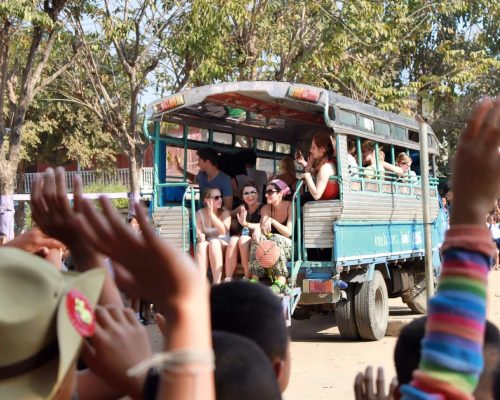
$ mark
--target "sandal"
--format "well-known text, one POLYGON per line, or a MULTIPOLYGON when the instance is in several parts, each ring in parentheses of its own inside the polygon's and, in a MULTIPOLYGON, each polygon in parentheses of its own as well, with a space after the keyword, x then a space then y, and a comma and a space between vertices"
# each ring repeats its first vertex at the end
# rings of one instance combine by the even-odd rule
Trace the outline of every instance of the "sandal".
POLYGON ((285 292, 286 290, 286 285, 285 285, 280 282, 276 280, 273 283, 270 287, 271 291, 275 294, 281 294, 285 292))

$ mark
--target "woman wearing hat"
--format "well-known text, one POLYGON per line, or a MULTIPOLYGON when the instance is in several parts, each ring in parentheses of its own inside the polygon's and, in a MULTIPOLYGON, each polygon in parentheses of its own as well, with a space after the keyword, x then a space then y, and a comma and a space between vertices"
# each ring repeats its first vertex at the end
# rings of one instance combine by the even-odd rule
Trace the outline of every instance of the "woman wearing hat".
POLYGON ((292 243, 291 239, 292 233, 292 210, 291 203, 282 198, 289 194, 290 190, 287 184, 283 180, 275 179, 266 186, 265 195, 268 203, 262 208, 261 215, 262 216, 260 226, 255 229, 252 236, 253 241, 251 245, 249 257, 249 270, 253 279, 257 281, 266 274, 266 267, 273 282, 271 289, 276 293, 283 293, 286 288, 286 280, 288 273, 286 262, 291 258, 292 243), (274 263, 264 262, 259 247, 265 244, 267 246, 266 250, 273 258, 274 263))

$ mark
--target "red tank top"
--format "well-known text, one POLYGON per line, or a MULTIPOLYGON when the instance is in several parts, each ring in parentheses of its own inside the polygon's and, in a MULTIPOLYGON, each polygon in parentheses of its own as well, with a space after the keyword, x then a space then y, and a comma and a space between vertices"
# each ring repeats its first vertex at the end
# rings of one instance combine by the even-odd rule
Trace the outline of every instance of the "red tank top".
POLYGON ((337 181, 335 181, 329 180, 323 193, 320 199, 321 200, 330 200, 339 198, 339 185, 337 181))

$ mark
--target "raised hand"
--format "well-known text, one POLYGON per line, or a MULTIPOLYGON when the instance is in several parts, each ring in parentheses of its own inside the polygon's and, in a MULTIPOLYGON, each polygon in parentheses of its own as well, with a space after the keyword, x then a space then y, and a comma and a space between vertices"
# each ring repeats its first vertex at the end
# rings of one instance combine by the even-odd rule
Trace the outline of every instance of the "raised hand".
POLYGON ((244 206, 241 206, 237 214, 237 219, 240 225, 244 226, 246 224, 246 220, 248 212, 244 206))
POLYGON ((500 192, 500 153, 499 149, 500 143, 500 97, 495 100, 487 98, 479 103, 473 112, 472 117, 461 136, 453 164, 453 175, 452 188, 454 195, 454 200, 451 218, 451 224, 476 224, 483 225, 485 216, 493 206, 496 198, 500 192))
POLYGON ((298 151, 295 154, 295 158, 296 162, 304 166, 305 167, 307 163, 301 151, 300 150, 296 150, 298 151))
POLYGON ((166 318, 170 317, 168 311, 189 303, 190 299, 198 299, 208 294, 208 287, 206 281, 201 278, 192 259, 186 255, 181 253, 160 239, 149 224, 142 208, 138 205, 134 208, 143 235, 137 235, 129 226, 125 224, 121 216, 108 199, 100 198, 104 214, 98 214, 92 205, 88 201, 83 200, 83 211, 85 218, 79 218, 80 228, 85 239, 104 254, 117 261, 120 265, 115 265, 117 281, 132 294, 136 294, 149 299, 161 306, 166 318))
POLYGON ((373 368, 369 365, 364 372, 359 372, 356 376, 354 385, 355 397, 356 400, 391 400, 395 399, 394 394, 397 387, 397 381, 395 377, 392 381, 389 388, 389 392, 386 396, 385 389, 385 382, 384 371, 382 367, 378 367, 376 381, 374 386, 373 368))
POLYGON ((127 376, 127 371, 152 355, 152 351, 147 332, 143 326, 137 321, 132 310, 114 306, 96 307, 96 331, 89 341, 85 343, 82 355, 84 360, 90 369, 105 382, 118 389, 122 389, 127 394, 135 398, 141 398, 144 382, 146 378, 146 371, 139 376, 131 377, 127 376))
POLYGON ((81 234, 77 220, 77 216, 80 211, 80 206, 82 199, 82 184, 79 176, 75 176, 74 181, 74 208, 70 206, 67 196, 66 186, 65 171, 63 167, 58 167, 55 171, 49 167, 45 172, 42 179, 36 179, 33 184, 31 199, 32 215, 34 220, 42 231, 64 243, 69 248, 79 267, 85 269, 94 267, 98 265, 102 262, 102 257, 97 253, 91 244, 82 239, 81 234))

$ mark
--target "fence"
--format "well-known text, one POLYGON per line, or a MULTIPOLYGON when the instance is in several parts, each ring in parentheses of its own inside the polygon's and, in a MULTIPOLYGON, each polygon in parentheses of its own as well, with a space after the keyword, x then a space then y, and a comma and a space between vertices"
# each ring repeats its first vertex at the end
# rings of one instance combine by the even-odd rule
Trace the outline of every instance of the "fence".
MULTIPOLYGON (((111 172, 83 171, 67 171, 66 174, 67 190, 72 193, 73 189, 73 176, 78 174, 81 176, 82 182, 84 188, 95 184, 114 185, 120 184, 125 186, 128 190, 129 184, 129 169, 118 169, 111 172)), ((152 192, 153 186, 153 168, 149 167, 143 167, 140 182, 140 187, 141 193, 148 193, 152 192)), ((35 177, 43 175, 43 173, 25 173, 24 178, 23 193, 27 194, 31 193, 32 184, 35 178, 35 177)))

